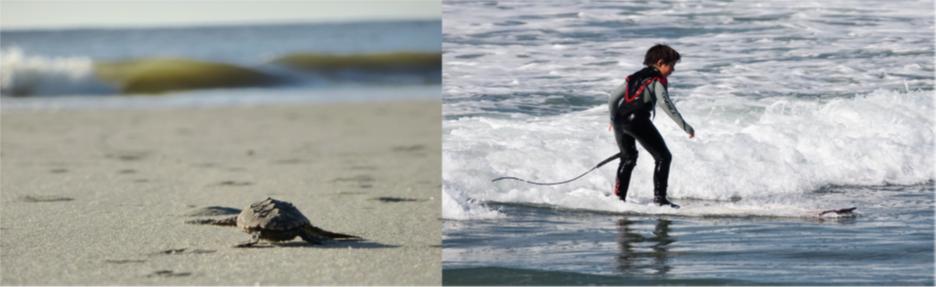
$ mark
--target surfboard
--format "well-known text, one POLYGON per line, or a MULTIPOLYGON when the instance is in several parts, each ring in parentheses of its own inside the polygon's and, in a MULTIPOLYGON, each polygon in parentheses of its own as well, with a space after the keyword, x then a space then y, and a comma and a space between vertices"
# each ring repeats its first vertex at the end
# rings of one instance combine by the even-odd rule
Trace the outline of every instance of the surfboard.
POLYGON ((836 209, 825 210, 807 211, 808 214, 812 214, 815 215, 820 216, 831 213, 842 214, 850 214, 858 207, 852 207, 848 208, 836 209))

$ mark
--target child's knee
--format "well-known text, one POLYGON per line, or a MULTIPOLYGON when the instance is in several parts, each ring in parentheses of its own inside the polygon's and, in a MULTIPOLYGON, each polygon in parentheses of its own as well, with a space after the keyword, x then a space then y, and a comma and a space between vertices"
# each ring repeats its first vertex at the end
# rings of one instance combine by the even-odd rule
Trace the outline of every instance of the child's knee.
POLYGON ((656 159, 658 161, 660 161, 668 163, 672 161, 672 157, 671 153, 667 150, 663 150, 665 151, 660 152, 656 159))
POLYGON ((636 162, 638 157, 638 153, 636 149, 636 148, 626 153, 628 154, 622 154, 621 159, 621 164, 624 165, 636 165, 636 162))

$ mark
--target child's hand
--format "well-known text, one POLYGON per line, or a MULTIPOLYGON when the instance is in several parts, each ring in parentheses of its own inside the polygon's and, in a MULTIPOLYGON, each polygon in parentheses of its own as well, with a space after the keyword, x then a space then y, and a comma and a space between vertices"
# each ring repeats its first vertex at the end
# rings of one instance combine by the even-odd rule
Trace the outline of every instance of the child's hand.
POLYGON ((689 136, 690 140, 691 139, 694 137, 694 133, 690 133, 689 136))

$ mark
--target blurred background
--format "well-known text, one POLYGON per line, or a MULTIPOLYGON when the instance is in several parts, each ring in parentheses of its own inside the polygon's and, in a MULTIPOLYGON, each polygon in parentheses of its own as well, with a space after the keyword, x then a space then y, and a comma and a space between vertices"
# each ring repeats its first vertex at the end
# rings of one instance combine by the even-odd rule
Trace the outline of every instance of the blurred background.
POLYGON ((441 85, 441 3, 436 1, 236 1, 3 1, 0 27, 0 97, 3 109, 152 106, 189 106, 305 102, 392 100, 410 98, 439 98, 441 85))

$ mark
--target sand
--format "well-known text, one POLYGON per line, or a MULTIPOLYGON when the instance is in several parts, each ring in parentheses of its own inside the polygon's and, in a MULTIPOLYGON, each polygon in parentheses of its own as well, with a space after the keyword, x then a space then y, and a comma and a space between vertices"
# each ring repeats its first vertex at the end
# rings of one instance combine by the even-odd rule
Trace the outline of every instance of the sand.
POLYGON ((0 129, 0 284, 7 285, 441 285, 441 103, 437 101, 405 101, 367 104, 353 103, 285 106, 47 112, 3 112, 0 129), (205 215, 212 210, 240 209, 268 197, 292 202, 315 225, 327 230, 365 237, 366 241, 310 245, 300 240, 251 248, 232 248, 251 237, 237 228, 183 224, 185 220, 226 217, 205 215))

